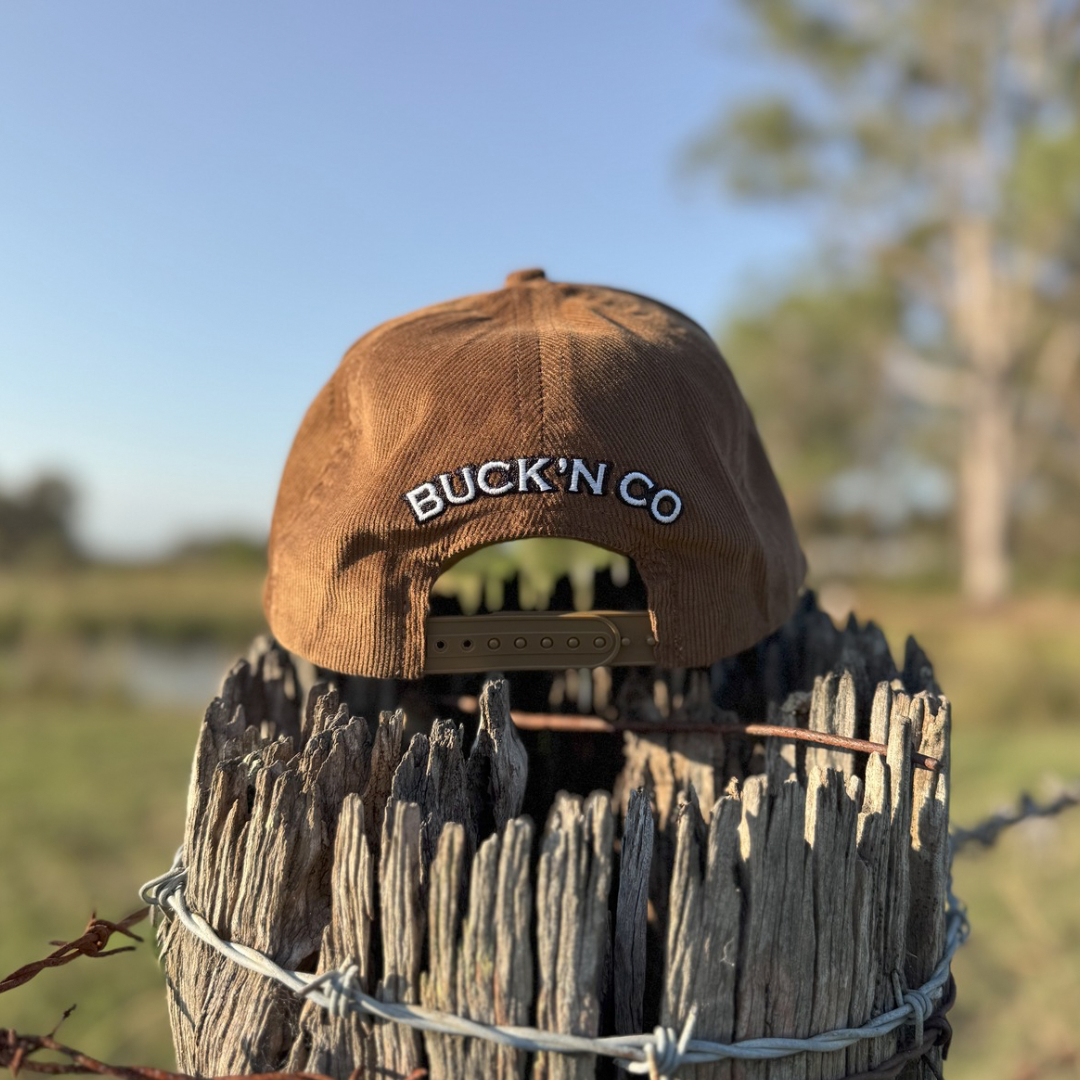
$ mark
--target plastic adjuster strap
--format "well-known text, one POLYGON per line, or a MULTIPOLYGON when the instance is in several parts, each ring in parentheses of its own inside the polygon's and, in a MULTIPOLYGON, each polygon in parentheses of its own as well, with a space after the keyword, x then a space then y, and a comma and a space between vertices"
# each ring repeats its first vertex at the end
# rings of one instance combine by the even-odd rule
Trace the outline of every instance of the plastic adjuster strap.
POLYGON ((516 612, 469 616, 431 616, 426 621, 425 674, 472 673, 520 670, 551 670, 608 666, 655 665, 655 640, 648 612, 589 611, 564 613, 516 612))

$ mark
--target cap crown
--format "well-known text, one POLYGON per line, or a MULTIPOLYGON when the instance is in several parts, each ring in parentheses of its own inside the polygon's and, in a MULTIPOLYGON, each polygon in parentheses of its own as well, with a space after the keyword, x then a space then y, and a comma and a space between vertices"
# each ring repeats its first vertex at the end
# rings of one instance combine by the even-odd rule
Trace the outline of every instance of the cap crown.
POLYGON ((428 596, 444 566, 481 545, 528 537, 562 537, 583 540, 630 556, 645 580, 660 664, 697 667, 741 650, 776 628, 789 616, 806 569, 788 511, 736 381, 707 333, 689 318, 653 300, 609 288, 548 282, 538 270, 511 275, 503 289, 443 303, 385 323, 356 342, 313 402, 302 423, 285 466, 272 524, 264 604, 271 629, 284 646, 327 668, 375 677, 417 677, 422 673, 428 596))

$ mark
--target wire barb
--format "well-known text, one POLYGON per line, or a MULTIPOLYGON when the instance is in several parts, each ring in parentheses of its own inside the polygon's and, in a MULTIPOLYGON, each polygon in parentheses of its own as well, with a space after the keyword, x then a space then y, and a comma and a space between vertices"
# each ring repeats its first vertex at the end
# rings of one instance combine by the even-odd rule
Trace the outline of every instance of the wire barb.
POLYGON ((677 1034, 673 1028, 660 1026, 655 1027, 651 1042, 645 1042, 644 1051, 647 1058, 644 1062, 636 1062, 623 1066, 628 1072, 640 1074, 647 1074, 651 1080, 672 1080, 684 1060, 697 1018, 697 1006, 693 1005, 690 1010, 684 1023, 681 1034, 677 1034))
POLYGON ((315 978, 297 993, 310 999, 315 991, 324 990, 329 1002, 327 1009, 334 1017, 345 1018, 353 1008, 353 997, 359 989, 359 966, 350 960, 336 969, 331 969, 315 978))
POLYGON ((0 981, 0 993, 6 992, 26 983, 47 968, 62 966, 81 956, 98 958, 115 955, 132 950, 134 946, 126 946, 110 949, 105 948, 113 934, 118 933, 140 943, 143 939, 129 929, 146 917, 151 910, 146 906, 117 922, 97 918, 96 914, 92 915, 83 934, 72 941, 53 941, 49 943, 58 947, 49 956, 21 967, 0 981))
POLYGON ((950 844, 953 855, 969 843, 977 843, 985 847, 990 847, 1004 830, 1029 819, 1055 816, 1065 810, 1080 804, 1080 782, 1076 782, 1063 789, 1056 798, 1044 805, 1039 804, 1026 792, 1022 793, 1017 808, 995 813, 971 829, 955 828, 950 835, 950 844))

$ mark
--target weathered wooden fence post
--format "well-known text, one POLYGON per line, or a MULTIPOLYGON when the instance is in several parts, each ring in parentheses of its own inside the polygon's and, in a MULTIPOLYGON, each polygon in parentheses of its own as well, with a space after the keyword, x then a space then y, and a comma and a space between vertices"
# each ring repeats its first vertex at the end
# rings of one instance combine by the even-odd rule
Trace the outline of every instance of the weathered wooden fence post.
MULTIPOLYGON (((701 672, 639 671, 621 682, 620 710, 665 725, 712 723, 727 733, 627 733, 624 766, 613 796, 540 792, 550 809, 541 835, 521 813, 527 782, 525 752, 510 716, 511 692, 504 679, 489 680, 480 698, 478 737, 467 751, 460 729, 444 721, 410 734, 402 712, 353 717, 333 685, 321 682, 302 697, 288 655, 265 638, 235 667, 207 711, 195 754, 183 848, 186 902, 223 937, 257 948, 285 967, 314 974, 352 962, 357 986, 381 1000, 418 1003, 477 1021, 594 1036, 650 1031, 657 1023, 678 1030, 696 1012, 695 1038, 726 1042, 764 1036, 804 1037, 865 1022, 926 981, 945 948, 950 710, 919 647, 909 639, 903 670, 896 669, 881 633, 871 624, 835 628, 809 597, 789 623, 753 650, 701 672), (764 721, 885 744, 884 754, 730 733, 732 723, 764 721)), ((612 1065, 601 1058, 524 1051, 351 1015, 338 1017, 216 954, 173 920, 159 931, 179 1068, 201 1076, 286 1069, 402 1078, 421 1065, 435 1079, 611 1076, 612 1065)), ((873 1068, 912 1043, 910 1026, 849 1048, 766 1061, 727 1060, 681 1067, 680 1076, 837 1079, 873 1068)), ((921 1076, 925 1059, 913 1059, 900 1075, 921 1076)))

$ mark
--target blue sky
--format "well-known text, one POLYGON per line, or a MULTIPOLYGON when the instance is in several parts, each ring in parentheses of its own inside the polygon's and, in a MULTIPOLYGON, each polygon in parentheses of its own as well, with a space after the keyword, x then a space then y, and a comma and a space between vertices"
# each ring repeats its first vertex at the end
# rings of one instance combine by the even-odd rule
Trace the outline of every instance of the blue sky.
POLYGON ((679 152, 721 108, 769 87, 779 74, 762 65, 735 5, 716 0, 519 4, 469 0, 454 4, 234 1, 228 3, 35 2, 0 6, 0 485, 15 488, 46 467, 71 474, 83 492, 79 530, 94 552, 112 556, 154 556, 183 537, 230 529, 264 535, 288 446, 307 405, 353 340, 381 321, 431 302, 499 286, 507 271, 539 264, 554 278, 620 285, 661 298, 715 328, 724 312, 807 254, 809 237, 798 215, 759 211, 724 198, 709 179, 691 183, 679 174, 679 152))

